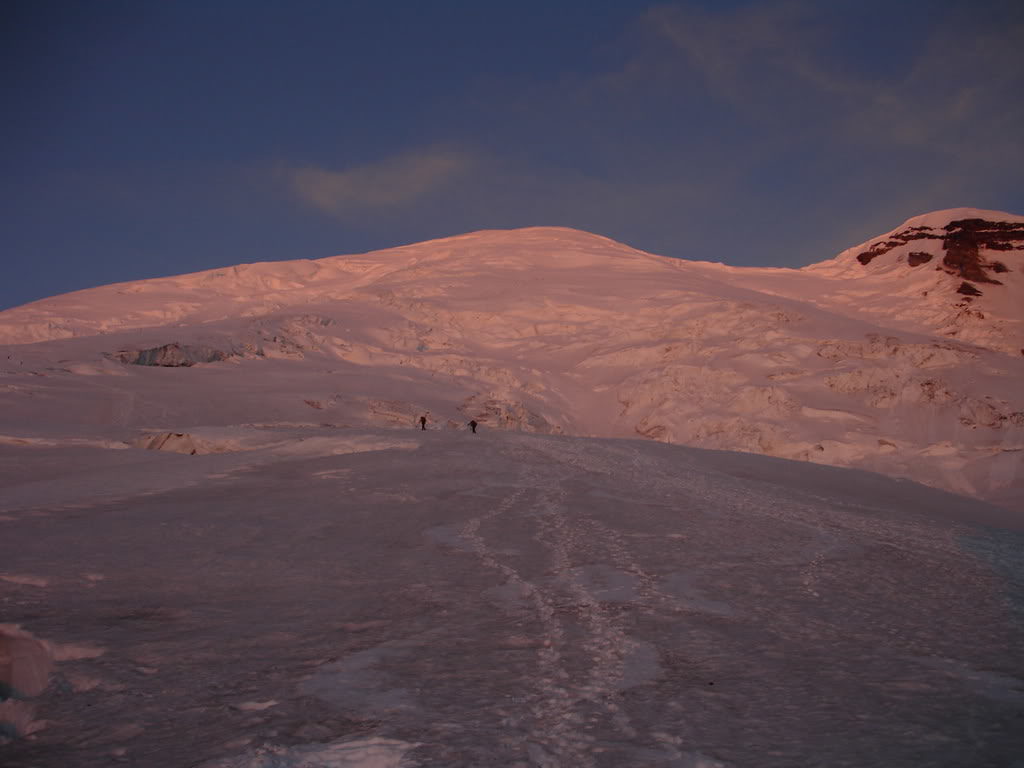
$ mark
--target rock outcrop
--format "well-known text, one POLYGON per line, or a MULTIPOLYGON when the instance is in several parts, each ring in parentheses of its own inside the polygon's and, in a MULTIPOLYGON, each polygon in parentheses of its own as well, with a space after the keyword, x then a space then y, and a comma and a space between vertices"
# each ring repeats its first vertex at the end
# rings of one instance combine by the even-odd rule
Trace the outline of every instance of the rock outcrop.
MULTIPOLYGON (((1024 224, 1010 222, 990 221, 979 218, 953 220, 940 229, 922 225, 908 227, 872 244, 855 257, 865 267, 877 258, 911 242, 926 240, 939 240, 944 254, 941 264, 937 268, 966 281, 995 284, 1003 284, 992 275, 1008 272, 1010 268, 1001 261, 986 258, 980 251, 1024 251, 1024 224)), ((910 266, 918 266, 931 260, 933 255, 920 251, 908 253, 907 262, 910 266)))
POLYGON ((194 346, 182 345, 176 342, 157 347, 138 350, 121 350, 111 355, 112 358, 127 364, 164 367, 189 367, 198 363, 206 363, 222 361, 237 356, 232 352, 228 352, 204 346, 194 346))

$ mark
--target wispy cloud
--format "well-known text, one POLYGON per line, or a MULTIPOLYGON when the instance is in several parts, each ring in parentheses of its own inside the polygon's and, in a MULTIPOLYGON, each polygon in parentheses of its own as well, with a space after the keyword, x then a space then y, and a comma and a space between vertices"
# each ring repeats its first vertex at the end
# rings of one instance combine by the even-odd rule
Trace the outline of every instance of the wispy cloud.
MULTIPOLYGON (((834 249, 896 224, 905 217, 932 209, 962 205, 1009 208, 1019 197, 1019 173, 1024 164, 1024 102, 1013 96, 1024 91, 1024 10, 1016 3, 994 0, 972 5, 950 2, 891 8, 869 0, 856 4, 823 4, 802 0, 781 0, 706 10, 682 2, 653 8, 642 18, 649 49, 662 45, 658 57, 638 54, 627 71, 633 82, 667 78, 730 138, 728 146, 743 154, 747 169, 718 201, 747 200, 754 211, 772 204, 763 196, 767 183, 776 186, 787 205, 839 232, 849 219, 869 229, 857 234, 835 236, 834 249)), ((711 135, 703 149, 713 151, 719 141, 711 135)), ((828 256, 828 238, 823 236, 820 257, 828 256)), ((801 240, 793 252, 811 253, 801 240)))
POLYGON ((825 93, 848 94, 854 83, 828 70, 815 56, 815 42, 821 40, 822 32, 815 19, 814 6, 794 0, 757 4, 722 12, 708 12, 696 7, 666 5, 653 8, 646 15, 646 23, 676 46, 708 81, 714 93, 742 107, 752 105, 760 100, 752 98, 768 79, 787 79, 790 87, 810 87, 825 93))
MULTIPOLYGON (((993 24, 989 14, 937 14, 919 29, 910 27, 907 40, 864 38, 863 55, 865 62, 878 57, 891 62, 884 76, 873 74, 846 49, 838 59, 831 53, 832 44, 846 42, 841 17, 827 14, 821 5, 800 0, 783 0, 710 13, 694 7, 673 5, 655 7, 644 17, 649 28, 672 44, 694 72, 703 78, 712 96, 767 127, 786 122, 799 133, 801 119, 832 130, 816 136, 821 143, 841 141, 930 152, 951 158, 1020 155, 1019 131, 1024 125, 1024 104, 1006 96, 1024 87, 1024 23, 1018 13, 993 24), (894 52, 884 47, 896 44, 907 57, 904 67, 896 65, 894 52)), ((891 21, 879 13, 878 28, 882 32, 891 21)))
POLYGON ((306 167, 290 169, 287 176, 291 191, 302 201, 324 212, 336 215, 356 214, 374 209, 391 209, 415 202, 441 189, 471 169, 476 162, 473 152, 449 148, 434 147, 399 154, 375 163, 357 166, 341 170, 334 170, 318 167, 306 167))
POLYGON ((849 124, 855 135, 911 146, 926 147, 950 157, 974 163, 991 159, 1003 164, 1010 162, 1019 163, 1023 157, 1020 137, 1024 127, 1024 102, 1008 96, 1024 90, 1024 23, 1008 21, 999 28, 985 30, 941 27, 933 34, 905 77, 887 84, 865 100, 849 124))
POLYGON ((734 224, 737 219, 771 243, 772 258, 789 263, 820 259, 918 212, 957 205, 1009 208, 1024 155, 1024 104, 1008 96, 1024 90, 1021 15, 958 17, 956 4, 941 3, 925 19, 913 12, 890 12, 873 0, 837 4, 840 10, 807 0, 769 1, 742 5, 678 3, 650 8, 606 48, 602 68, 573 70, 526 84, 482 75, 470 101, 481 106, 473 120, 447 126, 444 144, 398 153, 379 162, 349 167, 321 165, 288 170, 288 192, 306 205, 359 228, 383 232, 412 231, 423 237, 490 227, 562 224, 600 232, 655 251, 753 263, 770 257, 734 224))

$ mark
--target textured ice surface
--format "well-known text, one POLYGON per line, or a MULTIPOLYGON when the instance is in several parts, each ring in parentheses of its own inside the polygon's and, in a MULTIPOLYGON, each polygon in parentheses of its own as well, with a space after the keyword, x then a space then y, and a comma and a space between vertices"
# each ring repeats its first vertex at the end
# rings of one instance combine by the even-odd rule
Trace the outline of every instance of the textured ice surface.
POLYGON ((415 745, 387 739, 369 738, 323 744, 301 745, 289 748, 276 747, 264 748, 243 756, 213 761, 201 764, 196 768, 400 768, 404 765, 411 765, 402 758, 415 745))
POLYGON ((659 444, 504 433, 408 432, 386 449, 388 431, 344 436, 345 445, 378 446, 361 452, 304 451, 304 442, 329 439, 323 427, 289 427, 269 449, 193 456, 151 451, 0 445, 4 519, 0 521, 0 562, 13 579, 0 582, 1 614, 59 649, 51 686, 33 702, 43 729, 0 748, 4 768, 98 767, 120 760, 132 765, 217 768, 335 768, 339 766, 679 767, 798 766, 1007 766, 1023 751, 1024 540, 1012 516, 978 502, 861 472, 659 444), (78 484, 78 499, 34 491, 54 477, 78 484), (147 491, 138 474, 162 480, 147 491))

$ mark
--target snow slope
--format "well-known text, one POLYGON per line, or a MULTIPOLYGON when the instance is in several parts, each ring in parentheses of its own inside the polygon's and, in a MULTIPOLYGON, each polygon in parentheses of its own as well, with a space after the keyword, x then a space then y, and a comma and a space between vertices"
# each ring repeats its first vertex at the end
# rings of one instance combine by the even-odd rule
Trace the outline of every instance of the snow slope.
POLYGON ((481 232, 356 256, 250 265, 78 291, 0 313, 0 405, 6 414, 0 426, 16 438, 78 424, 121 429, 116 438, 132 443, 146 430, 178 433, 198 427, 254 423, 406 425, 428 410, 433 424, 460 426, 472 418, 491 427, 590 436, 647 438, 701 447, 747 451, 818 463, 866 468, 1024 509, 1021 461, 1024 433, 1022 309, 1022 217, 958 208, 910 220, 895 231, 802 270, 740 268, 658 257, 588 233, 558 228, 481 232), (969 276, 981 296, 956 293, 969 276))
POLYGON ((1024 702, 1024 596, 1021 356, 1011 348, 1020 253, 978 243, 1015 243, 1016 219, 983 213, 999 227, 963 226, 960 211, 934 215, 807 270, 756 270, 661 258, 587 233, 549 228, 477 233, 357 256, 252 265, 79 291, 0 313, 0 697, 0 762, 10 768, 127 765, 216 768, 382 768, 477 765, 553 768, 801 766, 1007 766, 1024 753, 1020 715, 1024 702), (981 296, 956 292, 969 275, 981 296))
POLYGON ((59 442, 0 445, 0 612, 51 649, 56 664, 48 690, 20 706, 28 737, 0 747, 0 762, 8 768, 92 768, 120 762, 157 768, 318 768, 479 765, 554 768, 802 766, 1007 766, 1023 752, 1024 544, 1019 518, 992 506, 879 475, 737 453, 704 451, 642 440, 603 440, 497 431, 239 427, 205 435, 226 450, 191 455, 59 442))

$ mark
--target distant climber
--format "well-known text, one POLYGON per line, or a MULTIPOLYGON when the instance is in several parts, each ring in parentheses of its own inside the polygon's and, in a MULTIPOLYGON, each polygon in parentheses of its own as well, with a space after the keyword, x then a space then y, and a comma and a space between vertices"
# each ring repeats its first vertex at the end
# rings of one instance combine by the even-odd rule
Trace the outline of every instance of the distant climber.
POLYGON ((421 430, 426 431, 426 426, 427 418, 424 414, 420 419, 421 430))
POLYGON ((471 420, 468 424, 474 434, 476 433, 477 423, 475 420, 471 420))

